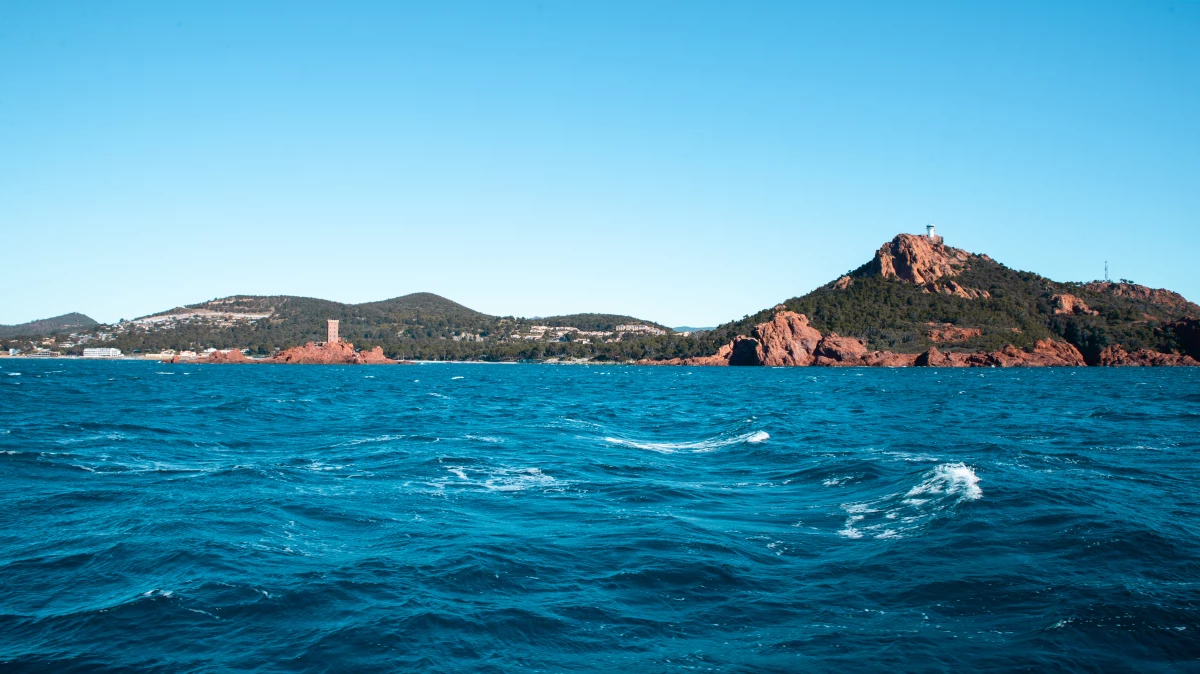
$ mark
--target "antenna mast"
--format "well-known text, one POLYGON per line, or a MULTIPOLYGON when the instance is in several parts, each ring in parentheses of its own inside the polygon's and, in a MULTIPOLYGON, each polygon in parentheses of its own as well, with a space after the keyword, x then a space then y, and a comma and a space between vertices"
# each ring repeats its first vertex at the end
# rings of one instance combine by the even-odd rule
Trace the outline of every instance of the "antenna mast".
POLYGON ((1108 282, 1109 280, 1109 275, 1108 262, 1106 259, 1105 264, 1105 281, 1108 282))

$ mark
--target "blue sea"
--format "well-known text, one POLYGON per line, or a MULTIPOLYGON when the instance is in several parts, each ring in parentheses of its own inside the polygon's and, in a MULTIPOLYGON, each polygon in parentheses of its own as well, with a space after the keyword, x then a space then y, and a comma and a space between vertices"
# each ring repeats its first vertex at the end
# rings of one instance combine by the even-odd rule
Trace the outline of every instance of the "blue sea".
POLYGON ((11 671, 793 672, 797 671, 1200 672, 1200 373, 1191 369, 793 369, 451 364, 396 366, 218 366, 8 359, 0 362, 0 669, 11 671))

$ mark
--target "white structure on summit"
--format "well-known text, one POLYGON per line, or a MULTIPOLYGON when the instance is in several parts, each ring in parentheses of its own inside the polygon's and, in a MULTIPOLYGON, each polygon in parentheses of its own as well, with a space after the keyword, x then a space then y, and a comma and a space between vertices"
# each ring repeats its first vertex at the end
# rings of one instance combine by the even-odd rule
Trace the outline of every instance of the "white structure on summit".
POLYGON ((329 319, 328 322, 327 343, 333 344, 339 342, 338 328, 339 320, 329 319))
POLYGON ((927 236, 932 239, 937 237, 936 232, 934 224, 929 224, 926 226, 927 230, 927 236))

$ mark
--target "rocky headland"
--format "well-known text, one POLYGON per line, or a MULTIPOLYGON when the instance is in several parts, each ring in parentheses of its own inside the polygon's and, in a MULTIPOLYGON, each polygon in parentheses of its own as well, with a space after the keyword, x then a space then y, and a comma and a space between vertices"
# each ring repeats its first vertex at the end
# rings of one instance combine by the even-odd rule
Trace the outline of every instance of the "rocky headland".
MULTIPOLYGON (((961 353, 957 352, 944 353, 935 347, 917 354, 870 350, 860 339, 831 333, 823 335, 809 324, 807 317, 778 306, 772 321, 756 325, 751 336, 738 336, 712 356, 639 362, 648 365, 732 366, 827 366, 905 367, 912 366, 949 367, 1020 367, 1083 366, 1087 364, 1077 348, 1065 341, 1039 340, 1028 351, 1009 345, 992 352, 961 353)), ((1188 356, 1171 360, 1171 355, 1152 352, 1131 354, 1113 352, 1112 359, 1122 358, 1121 362, 1103 363, 1128 365, 1151 364, 1196 365, 1188 356)))
POLYGON ((1125 281, 1060 284, 1030 273, 1010 270, 988 257, 947 246, 941 237, 901 234, 878 249, 870 262, 816 291, 739 322, 719 327, 715 334, 726 336, 711 355, 638 361, 650 365, 732 366, 1005 367, 1114 366, 1192 366, 1200 364, 1191 353, 1200 354, 1200 308, 1173 291, 1149 288, 1125 281), (1159 343, 1171 348, 1162 352, 1149 347, 1159 343))

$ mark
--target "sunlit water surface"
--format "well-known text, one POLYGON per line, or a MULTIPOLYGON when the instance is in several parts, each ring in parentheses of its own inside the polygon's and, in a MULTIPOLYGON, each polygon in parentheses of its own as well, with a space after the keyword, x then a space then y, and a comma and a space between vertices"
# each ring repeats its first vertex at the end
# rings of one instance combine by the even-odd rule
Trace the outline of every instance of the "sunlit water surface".
POLYGON ((364 367, 216 366, 13 360, 0 361, 0 668, 57 671, 134 667, 167 671, 287 670, 292 671, 800 671, 1181 671, 1200 667, 1200 374, 1190 369, 1065 369, 1043 370, 727 369, 445 364, 364 367))

